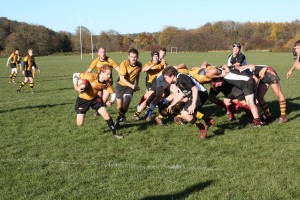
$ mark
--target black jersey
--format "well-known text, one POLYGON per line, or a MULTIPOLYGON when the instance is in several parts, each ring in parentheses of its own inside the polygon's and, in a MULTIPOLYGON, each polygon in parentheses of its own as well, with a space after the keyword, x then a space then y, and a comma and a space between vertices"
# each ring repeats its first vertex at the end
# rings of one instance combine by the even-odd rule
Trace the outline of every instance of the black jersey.
POLYGON ((235 55, 231 54, 228 58, 228 62, 227 65, 230 66, 234 65, 236 63, 240 63, 240 65, 245 65, 247 64, 245 55, 241 52, 237 55, 235 55))
POLYGON ((177 80, 176 85, 179 89, 184 95, 186 97, 190 98, 192 94, 192 87, 194 87, 195 86, 198 90, 199 92, 203 92, 207 90, 197 81, 194 78, 184 74, 179 73, 177 76, 177 80))

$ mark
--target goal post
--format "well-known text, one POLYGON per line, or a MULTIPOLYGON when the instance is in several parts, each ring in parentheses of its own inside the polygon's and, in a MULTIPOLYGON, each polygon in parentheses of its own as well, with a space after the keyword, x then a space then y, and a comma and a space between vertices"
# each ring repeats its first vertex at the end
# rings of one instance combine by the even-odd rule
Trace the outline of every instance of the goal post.
POLYGON ((171 46, 171 54, 175 53, 176 55, 177 53, 177 47, 175 47, 171 46))

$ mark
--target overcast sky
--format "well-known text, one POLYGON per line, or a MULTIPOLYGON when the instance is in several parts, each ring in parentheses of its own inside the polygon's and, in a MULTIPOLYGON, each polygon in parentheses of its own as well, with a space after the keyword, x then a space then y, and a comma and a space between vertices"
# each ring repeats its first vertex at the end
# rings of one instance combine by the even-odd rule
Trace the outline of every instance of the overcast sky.
POLYGON ((56 0, 48 1, 34 0, 24 1, 17 0, 13 1, 2 1, 0 16, 5 17, 9 19, 36 25, 42 25, 55 31, 65 31, 74 33, 76 28, 80 25, 84 26, 90 30, 95 34, 112 29, 122 34, 130 33, 151 32, 161 31, 167 26, 173 26, 185 29, 195 29, 209 22, 224 21, 229 20, 237 22, 289 22, 300 19, 300 11, 297 1, 287 0, 275 2, 270 0, 233 1, 217 0, 153 0, 149 1, 141 0, 88 0, 84 1, 56 0))

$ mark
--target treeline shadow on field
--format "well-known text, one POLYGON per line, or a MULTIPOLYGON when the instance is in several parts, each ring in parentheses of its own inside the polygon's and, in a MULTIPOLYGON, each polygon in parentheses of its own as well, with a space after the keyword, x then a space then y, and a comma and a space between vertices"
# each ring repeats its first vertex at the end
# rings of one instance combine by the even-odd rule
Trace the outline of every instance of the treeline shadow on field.
POLYGON ((61 106, 70 104, 74 104, 73 102, 71 103, 67 103, 53 104, 37 105, 29 106, 21 107, 5 110, 0 110, 0 113, 4 113, 16 111, 20 110, 24 110, 39 109, 51 108, 52 107, 61 106))
POLYGON ((184 190, 177 193, 169 194, 158 195, 150 196, 145 197, 140 200, 167 200, 182 199, 187 198, 190 194, 201 191, 202 190, 211 185, 214 181, 210 180, 211 181, 208 181, 196 184, 189 187, 184 190))

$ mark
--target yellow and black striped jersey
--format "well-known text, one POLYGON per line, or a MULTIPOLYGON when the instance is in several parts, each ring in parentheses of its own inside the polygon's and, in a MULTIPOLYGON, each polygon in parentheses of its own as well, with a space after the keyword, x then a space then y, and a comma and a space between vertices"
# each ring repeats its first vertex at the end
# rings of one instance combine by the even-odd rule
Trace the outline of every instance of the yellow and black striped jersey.
MULTIPOLYGON (((126 80, 132 84, 134 84, 135 80, 135 79, 139 74, 141 70, 142 66, 142 62, 141 64, 138 60, 135 66, 131 66, 129 60, 124 60, 120 65, 119 76, 124 76, 126 80)), ((127 86, 120 80, 119 79, 118 83, 123 86, 127 86)))
POLYGON ((30 71, 32 70, 32 66, 38 67, 37 66, 35 62, 35 57, 33 56, 28 55, 24 57, 23 68, 23 70, 30 71))
POLYGON ((19 58, 19 56, 17 54, 13 53, 9 56, 10 62, 11 63, 16 64, 18 62, 19 58))
MULTIPOLYGON (((148 80, 147 81, 148 83, 152 83, 153 79, 164 69, 164 65, 163 65, 160 63, 157 64, 152 67, 152 68, 147 71, 148 80)), ((148 67, 148 66, 152 65, 152 61, 150 61, 146 63, 144 67, 148 67)))
POLYGON ((88 81, 88 85, 84 92, 80 93, 79 96, 79 97, 87 100, 91 100, 97 96, 99 91, 106 89, 108 90, 110 94, 114 93, 114 89, 112 85, 111 84, 111 80, 106 81, 102 83, 100 81, 99 83, 98 74, 94 73, 87 73, 89 74, 84 73, 80 73, 80 79, 84 79, 88 81))
MULTIPOLYGON (((211 80, 212 79, 205 76, 206 72, 205 72, 205 68, 195 67, 197 68, 195 68, 191 70, 189 70, 189 74, 194 78, 200 83, 202 84, 209 83, 211 80)), ((206 69, 213 69, 216 67, 212 66, 208 66, 206 69)))
POLYGON ((118 65, 119 64, 112 59, 108 57, 106 57, 106 59, 102 61, 101 61, 99 57, 95 59, 94 59, 92 63, 90 64, 89 68, 93 70, 94 69, 96 68, 97 72, 100 73, 101 69, 104 64, 108 64, 109 65, 113 68, 117 67, 118 65))

